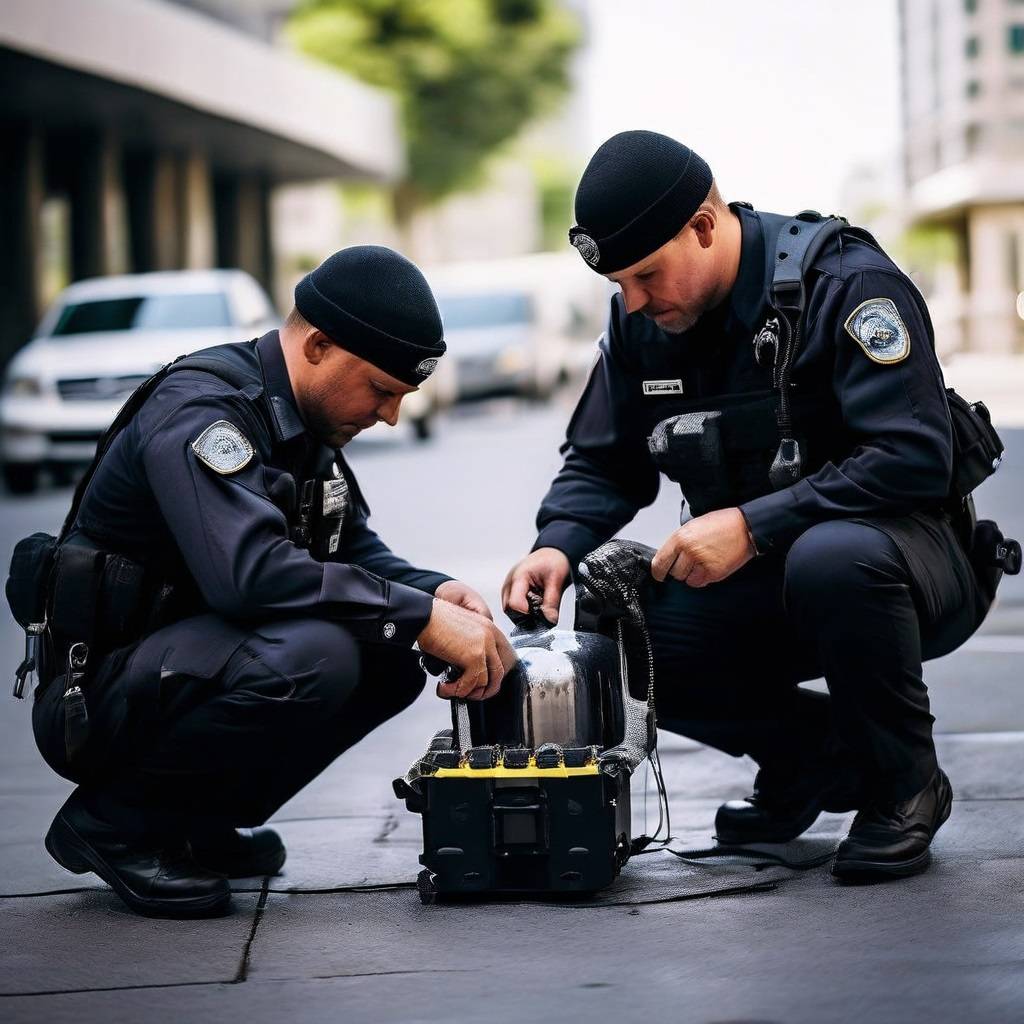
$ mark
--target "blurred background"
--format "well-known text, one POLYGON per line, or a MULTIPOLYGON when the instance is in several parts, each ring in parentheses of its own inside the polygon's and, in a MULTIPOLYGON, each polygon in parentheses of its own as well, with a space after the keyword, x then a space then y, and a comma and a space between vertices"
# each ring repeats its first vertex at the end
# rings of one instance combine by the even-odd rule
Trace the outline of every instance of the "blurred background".
POLYGON ((428 389, 409 404, 401 438, 429 439, 455 405, 473 401, 473 416, 534 415, 551 398, 567 406, 590 362, 610 290, 566 245, 574 185, 592 150, 615 131, 641 127, 665 132, 695 147, 713 167, 724 195, 768 210, 838 212, 874 231, 927 295, 947 376, 971 397, 984 397, 1005 425, 1024 415, 1024 37, 1024 4, 1018 0, 867 0, 854 6, 799 0, 770 5, 740 0, 439 0, 6 0, 0 9, 0 118, 4 138, 0 187, 4 244, 0 250, 0 360, 6 371, 0 410, 0 458, 9 492, 70 480, 125 396, 158 365, 183 351, 259 334, 288 310, 294 281, 338 247, 369 242, 396 246, 424 267, 439 296, 452 352, 428 389), (517 396, 517 404, 484 402, 496 395, 517 396))

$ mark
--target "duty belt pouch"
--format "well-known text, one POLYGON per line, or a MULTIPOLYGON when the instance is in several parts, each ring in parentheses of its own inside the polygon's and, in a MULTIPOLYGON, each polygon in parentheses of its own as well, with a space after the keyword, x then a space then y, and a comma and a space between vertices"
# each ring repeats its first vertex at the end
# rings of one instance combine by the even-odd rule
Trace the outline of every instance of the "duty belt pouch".
POLYGON ((992 424, 988 408, 981 402, 969 403, 952 389, 947 389, 946 393, 951 416, 954 446, 953 475, 950 498, 953 503, 960 502, 998 469, 1004 450, 1004 445, 992 424))
POLYGON ((5 591, 12 614, 25 631, 25 655, 16 672, 14 696, 21 699, 39 683, 48 681, 51 673, 47 627, 47 601, 57 547, 57 538, 47 533, 35 533, 17 543, 13 552, 5 591))
POLYGON ((694 516, 728 503, 730 484, 725 449, 723 444, 721 414, 720 410, 684 413, 664 420, 655 427, 648 441, 648 446, 654 461, 660 470, 680 486, 694 516))
POLYGON ((104 649, 111 649, 135 641, 147 631, 147 619, 152 601, 146 599, 144 588, 144 566, 121 555, 108 554, 103 561, 98 596, 97 634, 94 639, 97 644, 104 649))
POLYGON ((62 657, 74 643, 85 643, 91 647, 96 639, 97 616, 105 564, 105 553, 86 537, 78 533, 64 542, 57 551, 54 573, 53 595, 51 609, 51 630, 57 651, 62 657))
POLYGON ((18 542, 13 551, 5 591, 12 613, 21 626, 26 629, 32 624, 45 620, 47 592, 56 552, 57 540, 51 534, 35 533, 18 542))

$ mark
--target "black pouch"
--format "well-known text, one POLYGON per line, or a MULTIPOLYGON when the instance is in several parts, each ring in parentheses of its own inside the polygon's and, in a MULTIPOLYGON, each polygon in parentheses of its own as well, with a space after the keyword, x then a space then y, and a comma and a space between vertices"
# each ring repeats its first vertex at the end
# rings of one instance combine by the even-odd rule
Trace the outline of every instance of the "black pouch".
POLYGON ((103 564, 99 595, 99 611, 95 641, 105 650, 124 645, 136 640, 144 633, 152 602, 146 592, 144 567, 139 563, 120 555, 108 554, 103 564))
POLYGON ((989 411, 982 401, 971 403, 960 396, 950 387, 946 391, 953 429, 953 474, 949 502, 956 506, 998 469, 1004 450, 1004 445, 992 424, 989 411))
POLYGON ((648 448, 657 467, 680 486, 694 516, 727 503, 731 491, 722 436, 720 411, 681 413, 657 424, 648 440, 648 448))
POLYGON ((13 552, 5 592, 13 616, 24 629, 45 621, 49 586, 57 549, 57 538, 49 534, 39 532, 24 538, 17 543, 13 552))
POLYGON ((81 642, 92 648, 95 644, 101 589, 106 557, 105 552, 82 534, 75 534, 61 544, 56 554, 53 582, 53 594, 50 612, 50 627, 59 658, 63 656, 72 644, 81 642))

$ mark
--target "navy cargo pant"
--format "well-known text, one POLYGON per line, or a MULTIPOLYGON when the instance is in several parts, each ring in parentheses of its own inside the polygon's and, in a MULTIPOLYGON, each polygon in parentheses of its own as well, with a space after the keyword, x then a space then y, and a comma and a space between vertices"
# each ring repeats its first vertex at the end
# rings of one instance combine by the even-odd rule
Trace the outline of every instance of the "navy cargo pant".
POLYGON ((345 750, 416 700, 425 680, 413 651, 356 642, 342 626, 320 619, 285 620, 246 630, 210 614, 179 621, 152 634, 133 649, 115 652, 104 660, 86 688, 91 729, 88 742, 72 761, 67 761, 59 680, 38 694, 32 720, 38 746, 53 769, 82 786, 83 797, 108 818, 122 815, 125 828, 176 832, 261 824, 345 750))
POLYGON ((791 772, 824 765, 853 782, 854 805, 873 799, 905 799, 926 786, 936 767, 928 693, 922 676, 922 661, 948 653, 964 642, 980 624, 990 603, 948 525, 924 520, 834 521, 816 525, 800 536, 786 555, 758 557, 726 580, 698 590, 672 580, 654 588, 646 609, 654 649, 658 725, 736 755, 749 754, 763 766, 791 772), (828 696, 797 687, 798 682, 825 677, 828 696))

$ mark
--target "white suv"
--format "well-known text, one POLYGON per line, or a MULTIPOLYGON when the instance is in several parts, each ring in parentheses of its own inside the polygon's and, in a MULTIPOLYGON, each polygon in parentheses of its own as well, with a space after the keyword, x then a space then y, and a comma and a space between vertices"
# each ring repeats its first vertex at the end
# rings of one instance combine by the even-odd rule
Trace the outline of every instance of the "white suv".
POLYGON ((23 494, 35 489, 41 468, 66 472, 91 460, 98 440, 130 393, 157 369, 179 355, 217 344, 247 340, 277 326, 278 318, 265 292, 250 275, 238 270, 163 272, 85 280, 65 289, 43 319, 34 338, 17 353, 7 368, 0 407, 0 454, 7 488, 23 494))

